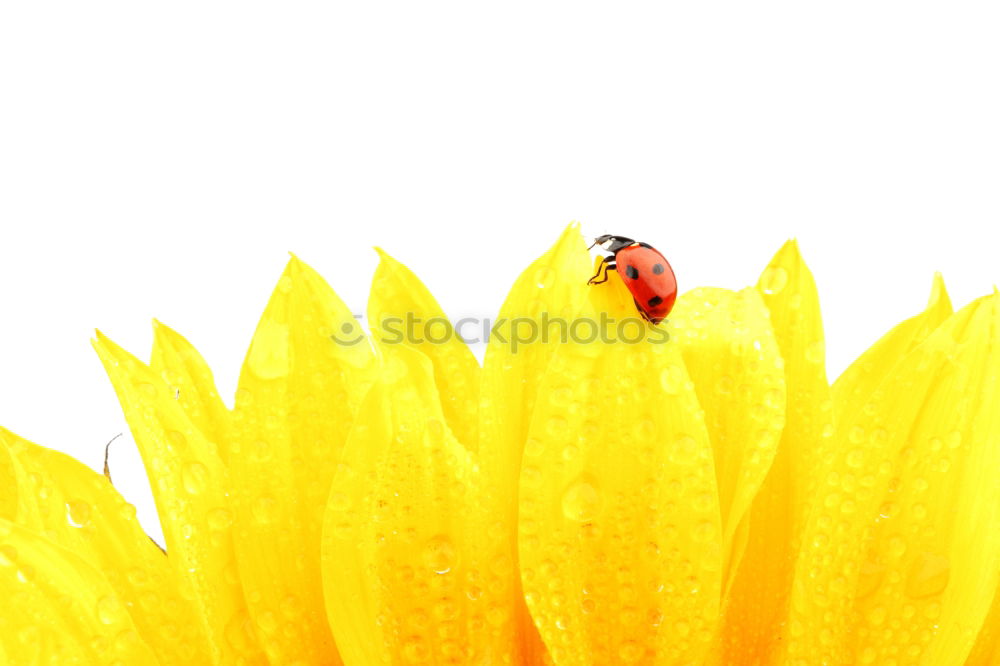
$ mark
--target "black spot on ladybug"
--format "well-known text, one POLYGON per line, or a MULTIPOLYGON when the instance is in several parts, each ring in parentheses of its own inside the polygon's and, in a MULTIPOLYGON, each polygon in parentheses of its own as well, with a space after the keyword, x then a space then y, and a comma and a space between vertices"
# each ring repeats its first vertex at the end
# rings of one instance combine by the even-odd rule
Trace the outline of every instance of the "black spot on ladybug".
POLYGON ((632 279, 637 279, 639 275, 639 271, 633 266, 630 265, 626 267, 626 276, 632 279))
POLYGON ((659 296, 655 296, 648 300, 648 306, 653 307, 659 306, 664 300, 659 296))
POLYGON ((663 273, 665 269, 663 265, 659 263, 657 263, 653 266, 652 270, 654 274, 658 275, 663 273))

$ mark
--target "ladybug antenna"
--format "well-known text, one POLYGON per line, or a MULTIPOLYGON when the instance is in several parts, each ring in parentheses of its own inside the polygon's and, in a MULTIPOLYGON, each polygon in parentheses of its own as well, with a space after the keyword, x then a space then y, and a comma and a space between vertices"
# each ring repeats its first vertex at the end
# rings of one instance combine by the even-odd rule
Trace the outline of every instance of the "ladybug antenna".
POLYGON ((592 249, 596 245, 602 245, 614 237, 611 235, 603 235, 596 238, 592 244, 588 248, 588 250, 592 249))

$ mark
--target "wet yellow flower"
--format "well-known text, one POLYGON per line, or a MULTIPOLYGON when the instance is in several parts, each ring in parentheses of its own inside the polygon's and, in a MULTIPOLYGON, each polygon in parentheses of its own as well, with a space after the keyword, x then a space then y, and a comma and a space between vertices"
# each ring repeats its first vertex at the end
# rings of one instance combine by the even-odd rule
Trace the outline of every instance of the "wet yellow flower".
POLYGON ((683 294, 663 328, 670 338, 565 335, 560 323, 634 317, 631 299, 614 274, 607 285, 587 287, 593 266, 578 229, 574 225, 517 280, 501 312, 482 367, 448 328, 436 300, 406 268, 383 253, 369 303, 370 340, 325 282, 297 258, 289 262, 255 332, 231 411, 220 401, 208 366, 185 338, 157 323, 151 362, 143 363, 100 334, 95 342, 144 458, 163 526, 167 555, 149 540, 108 480, 69 458, 0 431, 0 664, 240 665, 553 664, 568 666, 623 664, 991 664, 1000 661, 1000 599, 994 600, 1000 569, 1000 316, 996 292, 954 313, 938 277, 927 310, 892 329, 830 386, 825 375, 824 343, 815 285, 793 241, 778 251, 755 286, 738 291, 702 288, 683 294), (408 336, 380 324, 411 318, 408 336))

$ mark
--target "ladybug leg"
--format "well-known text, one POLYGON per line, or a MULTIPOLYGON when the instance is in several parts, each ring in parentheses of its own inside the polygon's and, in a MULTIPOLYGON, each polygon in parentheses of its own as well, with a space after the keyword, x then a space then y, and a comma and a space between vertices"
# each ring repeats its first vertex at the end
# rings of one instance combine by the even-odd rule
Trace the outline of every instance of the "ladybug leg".
POLYGON ((593 277, 588 281, 588 285, 594 285, 606 282, 608 278, 608 271, 611 269, 616 268, 616 264, 613 255, 605 258, 603 263, 599 266, 597 271, 593 277), (596 279, 601 275, 601 279, 596 279))

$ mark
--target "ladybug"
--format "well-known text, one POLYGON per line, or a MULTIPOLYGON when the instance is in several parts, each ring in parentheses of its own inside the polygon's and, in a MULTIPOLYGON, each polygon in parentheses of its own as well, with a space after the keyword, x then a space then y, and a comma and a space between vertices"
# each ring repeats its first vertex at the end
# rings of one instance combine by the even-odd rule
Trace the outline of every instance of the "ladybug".
POLYGON ((591 285, 607 282, 609 269, 615 268, 633 297, 636 307, 643 318, 653 324, 659 324, 670 312, 676 299, 677 287, 675 276, 670 265, 660 252, 648 244, 621 236, 603 235, 595 239, 590 247, 599 246, 611 255, 605 257, 596 274, 587 283, 591 285))

